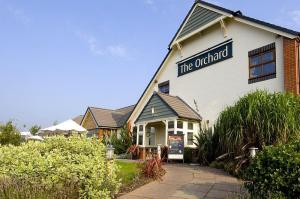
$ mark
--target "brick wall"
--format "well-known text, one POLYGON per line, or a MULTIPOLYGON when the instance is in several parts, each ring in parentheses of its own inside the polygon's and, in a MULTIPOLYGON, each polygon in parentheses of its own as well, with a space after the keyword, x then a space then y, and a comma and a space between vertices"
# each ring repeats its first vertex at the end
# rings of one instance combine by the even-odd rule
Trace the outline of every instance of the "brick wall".
POLYGON ((284 85, 285 91, 294 93, 295 94, 299 94, 299 50, 298 52, 299 47, 299 43, 294 39, 283 38, 284 58, 284 85))

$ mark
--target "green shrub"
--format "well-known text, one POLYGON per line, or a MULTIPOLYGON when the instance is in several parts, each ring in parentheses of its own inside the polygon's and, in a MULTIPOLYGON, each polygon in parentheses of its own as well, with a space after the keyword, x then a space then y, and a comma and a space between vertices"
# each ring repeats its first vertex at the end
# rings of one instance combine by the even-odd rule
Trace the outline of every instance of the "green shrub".
POLYGON ((218 144, 215 144, 216 149, 215 157, 221 156, 226 159, 234 160, 235 164, 234 172, 237 174, 239 170, 247 165, 249 160, 249 147, 256 147, 261 149, 265 146, 286 143, 291 140, 298 139, 300 130, 300 97, 289 93, 269 93, 266 91, 256 91, 241 98, 232 106, 226 108, 219 116, 216 123, 215 122, 214 136, 218 137, 218 144))
POLYGON ((116 134, 113 134, 111 140, 111 144, 114 146, 115 150, 115 154, 122 154, 126 153, 129 147, 133 144, 132 141, 132 137, 130 132, 128 128, 124 127, 125 128, 122 128, 120 133, 120 137, 118 138, 116 134))
POLYGON ((197 149, 188 147, 185 147, 184 150, 184 162, 187 163, 193 163, 197 162, 197 149))
POLYGON ((299 96, 287 93, 269 93, 265 91, 256 91, 241 98, 234 104, 236 105, 226 108, 220 115, 215 126, 215 132, 219 134, 220 138, 220 146, 223 152, 233 152, 236 154, 240 154, 244 146, 248 145, 251 146, 255 146, 261 149, 263 147, 268 145, 284 143, 295 138, 299 138, 300 124, 300 100, 299 96))
POLYGON ((215 153, 217 141, 217 134, 214 134, 212 130, 212 128, 208 128, 202 127, 201 126, 200 131, 195 137, 195 141, 194 142, 197 147, 198 153, 198 155, 197 155, 199 163, 203 165, 209 165, 215 158, 215 153))
POLYGON ((255 198, 292 198, 290 199, 300 198, 300 141, 295 141, 294 143, 277 146, 271 146, 267 147, 260 152, 258 154, 251 162, 248 168, 244 171, 243 178, 249 183, 246 183, 246 187, 251 195, 255 198))
MULTIPOLYGON (((39 187, 43 188, 42 193, 59 193, 65 187, 71 186, 78 188, 77 193, 81 198, 110 198, 116 194, 120 185, 117 179, 116 174, 117 168, 114 162, 106 160, 106 151, 104 146, 97 139, 88 139, 77 136, 73 136, 68 138, 60 137, 52 137, 47 139, 43 142, 28 142, 17 147, 11 146, 0 147, 0 177, 8 179, 3 182, 17 181, 12 186, 8 186, 6 190, 0 189, 0 199, 7 194, 8 190, 11 195, 7 198, 16 198, 22 188, 24 191, 24 185, 28 184, 34 188, 39 187), (19 188, 14 189, 17 184, 19 188)), ((49 198, 53 197, 50 194, 49 198)))
POLYGON ((16 145, 20 145, 22 140, 21 136, 19 132, 16 127, 15 127, 11 121, 9 123, 8 121, 5 125, 1 125, 0 123, 0 145, 10 145, 8 144, 16 145))

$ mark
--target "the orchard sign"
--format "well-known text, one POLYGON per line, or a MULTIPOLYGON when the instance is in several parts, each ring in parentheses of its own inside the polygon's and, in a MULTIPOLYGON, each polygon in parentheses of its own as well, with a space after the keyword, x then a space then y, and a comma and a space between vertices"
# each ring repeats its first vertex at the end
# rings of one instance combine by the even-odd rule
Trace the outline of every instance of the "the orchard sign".
POLYGON ((233 57, 232 48, 232 40, 227 40, 229 41, 224 42, 206 50, 199 53, 188 58, 177 63, 178 65, 178 76, 181 76, 189 73, 203 68, 217 63, 228 59, 233 57))

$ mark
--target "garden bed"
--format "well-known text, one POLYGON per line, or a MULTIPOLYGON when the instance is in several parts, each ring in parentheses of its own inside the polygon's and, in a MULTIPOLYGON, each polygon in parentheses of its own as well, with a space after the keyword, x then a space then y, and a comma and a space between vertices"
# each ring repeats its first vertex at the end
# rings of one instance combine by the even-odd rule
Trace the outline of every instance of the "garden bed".
POLYGON ((141 173, 141 164, 143 163, 137 162, 132 162, 124 160, 117 160, 116 163, 119 167, 119 171, 117 174, 118 178, 121 179, 121 185, 122 183, 118 196, 120 196, 132 191, 152 181, 153 181, 153 179, 144 177, 141 173))

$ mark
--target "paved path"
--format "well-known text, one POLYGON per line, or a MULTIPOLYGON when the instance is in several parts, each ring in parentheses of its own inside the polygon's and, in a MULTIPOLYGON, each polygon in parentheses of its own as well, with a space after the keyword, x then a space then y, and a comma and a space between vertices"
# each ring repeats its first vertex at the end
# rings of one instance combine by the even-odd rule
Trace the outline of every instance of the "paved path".
POLYGON ((243 191, 242 186, 242 182, 220 170, 215 169, 206 167, 194 166, 190 166, 178 164, 169 164, 164 166, 167 172, 164 177, 162 181, 158 181, 152 182, 133 191, 127 194, 120 197, 120 199, 189 199, 210 199, 214 198, 218 199, 225 198, 238 198, 237 196, 243 191))

